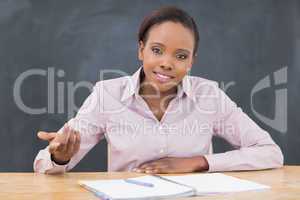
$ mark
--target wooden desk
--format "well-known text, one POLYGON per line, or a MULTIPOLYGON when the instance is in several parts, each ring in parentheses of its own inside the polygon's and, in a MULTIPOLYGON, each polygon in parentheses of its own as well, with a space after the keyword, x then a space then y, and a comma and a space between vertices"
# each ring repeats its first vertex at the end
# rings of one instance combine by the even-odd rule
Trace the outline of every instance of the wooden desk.
MULTIPOLYGON (((137 176, 141 174, 117 172, 112 173, 102 172, 95 173, 68 173, 61 175, 49 175, 30 173, 0 173, 0 199, 6 200, 11 199, 26 199, 30 200, 37 199, 41 200, 56 199, 65 199, 88 200, 99 199, 90 192, 79 186, 76 182, 80 179, 108 179, 132 177, 137 176)), ((224 173, 233 176, 254 181, 271 186, 272 188, 268 190, 260 191, 245 192, 214 196, 183 198, 192 200, 201 199, 208 199, 212 200, 217 199, 233 199, 237 200, 242 199, 256 200, 258 199, 267 200, 282 199, 286 200, 291 199, 300 199, 300 166, 286 166, 281 169, 257 171, 241 172, 236 172, 224 173)))

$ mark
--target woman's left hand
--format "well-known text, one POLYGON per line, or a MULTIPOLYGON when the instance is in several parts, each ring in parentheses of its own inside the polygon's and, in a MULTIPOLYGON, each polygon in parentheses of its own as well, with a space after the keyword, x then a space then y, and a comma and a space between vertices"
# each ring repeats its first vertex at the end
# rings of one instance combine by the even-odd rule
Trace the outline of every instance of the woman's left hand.
POLYGON ((155 174, 156 173, 185 173, 208 170, 208 165, 207 160, 203 157, 205 156, 198 156, 196 157, 184 158, 168 157, 144 163, 137 168, 132 169, 134 172, 143 173, 155 174))

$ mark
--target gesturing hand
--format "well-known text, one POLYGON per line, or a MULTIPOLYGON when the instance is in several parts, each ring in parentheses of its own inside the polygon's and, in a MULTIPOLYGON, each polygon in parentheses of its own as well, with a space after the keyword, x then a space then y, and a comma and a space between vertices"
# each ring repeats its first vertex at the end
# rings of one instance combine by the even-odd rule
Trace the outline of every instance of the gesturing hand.
POLYGON ((41 139, 49 142, 49 151, 54 159, 55 161, 62 162, 67 162, 71 159, 74 154, 78 152, 80 145, 80 135, 78 131, 72 130, 69 126, 65 124, 63 128, 63 133, 49 132, 42 131, 38 132, 38 137, 41 139))

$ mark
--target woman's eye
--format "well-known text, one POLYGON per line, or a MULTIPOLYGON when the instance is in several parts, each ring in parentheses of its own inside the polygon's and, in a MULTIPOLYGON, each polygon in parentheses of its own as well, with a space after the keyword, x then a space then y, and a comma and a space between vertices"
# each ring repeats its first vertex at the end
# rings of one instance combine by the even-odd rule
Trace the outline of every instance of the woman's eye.
POLYGON ((176 56, 178 59, 183 60, 187 58, 187 55, 183 54, 180 54, 176 56))
POLYGON ((152 52, 155 54, 160 54, 158 55, 162 54, 161 50, 158 48, 154 47, 153 49, 152 47, 152 52))

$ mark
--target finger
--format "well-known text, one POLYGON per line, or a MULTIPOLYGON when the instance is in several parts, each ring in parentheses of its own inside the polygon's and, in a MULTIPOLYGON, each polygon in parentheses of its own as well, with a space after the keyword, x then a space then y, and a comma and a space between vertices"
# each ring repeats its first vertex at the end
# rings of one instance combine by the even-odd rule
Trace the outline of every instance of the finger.
POLYGON ((152 173, 152 171, 156 169, 156 165, 155 165, 152 163, 147 163, 145 164, 144 164, 135 169, 135 172, 142 173, 152 173))
POLYGON ((145 170, 145 173, 150 174, 155 174, 160 173, 160 170, 158 169, 153 169, 149 170, 145 170))
POLYGON ((159 162, 155 161, 151 162, 150 162, 143 164, 139 167, 140 169, 149 170, 156 168, 160 165, 159 162))
POLYGON ((169 169, 171 168, 167 168, 169 167, 165 165, 161 165, 159 168, 155 169, 156 172, 154 173, 162 173, 160 174, 167 173, 171 173, 173 172, 169 169))
POLYGON ((74 147, 75 151, 74 149, 74 154, 78 152, 80 148, 81 137, 80 136, 79 132, 76 132, 75 137, 76 135, 76 141, 74 147))
POLYGON ((76 135, 74 134, 70 134, 69 139, 67 146, 67 150, 66 150, 68 155, 69 155, 73 156, 74 152, 74 147, 76 140, 76 135))
POLYGON ((60 141, 62 145, 61 147, 61 151, 63 152, 67 152, 68 144, 71 133, 71 130, 69 126, 68 127, 66 123, 63 128, 63 131, 61 135, 60 136, 60 141))
POLYGON ((70 128, 69 131, 69 137, 67 145, 66 153, 72 156, 75 154, 75 146, 77 135, 77 131, 74 131, 76 130, 70 128))
POLYGON ((142 164, 137 168, 141 169, 145 169, 145 168, 150 166, 152 162, 147 162, 142 164))
POLYGON ((140 173, 144 173, 146 171, 142 168, 138 167, 134 168, 131 170, 134 172, 140 173))
POLYGON ((145 173, 145 170, 140 168, 136 168, 134 171, 134 172, 141 173, 145 173))
POLYGON ((160 173, 168 173, 169 170, 167 165, 163 164, 164 163, 160 163, 154 166, 147 167, 143 170, 145 170, 145 173, 151 173, 149 174, 160 173))
POLYGON ((50 141, 54 139, 56 137, 57 133, 53 132, 51 132, 39 131, 37 135, 38 135, 39 138, 43 140, 50 141))
POLYGON ((142 169, 142 173, 151 174, 153 174, 158 173, 159 169, 153 168, 149 168, 145 169, 142 169))
POLYGON ((57 142, 51 142, 49 145, 49 152, 52 154, 58 151, 59 148, 61 144, 57 142))

